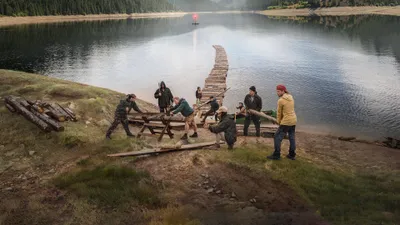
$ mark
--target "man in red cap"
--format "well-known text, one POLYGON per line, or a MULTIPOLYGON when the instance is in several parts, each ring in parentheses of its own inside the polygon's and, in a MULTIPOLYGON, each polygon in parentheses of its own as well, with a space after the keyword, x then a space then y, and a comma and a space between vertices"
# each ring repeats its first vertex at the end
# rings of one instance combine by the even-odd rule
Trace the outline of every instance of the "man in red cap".
POLYGON ((277 120, 279 127, 274 137, 274 153, 270 156, 266 157, 269 159, 276 160, 280 159, 281 143, 286 134, 288 134, 289 138, 290 145, 289 149, 289 153, 286 157, 289 159, 294 160, 296 155, 295 150, 296 150, 295 137, 295 130, 297 119, 294 108, 294 101, 293 97, 289 93, 284 85, 279 85, 276 87, 277 95, 280 97, 278 101, 277 114, 277 120))

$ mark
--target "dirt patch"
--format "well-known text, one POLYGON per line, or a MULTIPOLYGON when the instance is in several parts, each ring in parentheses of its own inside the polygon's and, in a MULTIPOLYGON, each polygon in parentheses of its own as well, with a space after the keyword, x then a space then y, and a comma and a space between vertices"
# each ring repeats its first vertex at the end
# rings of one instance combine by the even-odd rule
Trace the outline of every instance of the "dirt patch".
POLYGON ((163 155, 146 160, 141 160, 134 163, 136 167, 142 169, 147 170, 152 174, 155 179, 164 183, 166 187, 165 193, 168 199, 175 200, 177 204, 189 207, 191 208, 191 216, 198 219, 205 224, 322 224, 322 221, 312 211, 310 206, 306 203, 286 185, 278 181, 272 179, 265 174, 253 172, 248 169, 221 163, 213 163, 208 160, 207 151, 200 152, 186 152, 163 155))

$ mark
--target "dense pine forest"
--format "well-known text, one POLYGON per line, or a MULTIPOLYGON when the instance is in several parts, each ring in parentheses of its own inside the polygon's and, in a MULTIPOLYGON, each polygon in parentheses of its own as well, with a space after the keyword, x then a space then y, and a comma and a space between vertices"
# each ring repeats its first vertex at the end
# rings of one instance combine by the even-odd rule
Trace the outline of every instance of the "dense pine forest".
POLYGON ((0 15, 13 16, 29 16, 52 15, 73 15, 98 14, 133 13, 156 12, 164 12, 173 10, 173 5, 166 0, 0 0, 0 15))
POLYGON ((302 8, 348 6, 359 6, 374 5, 378 6, 395 5, 400 5, 400 0, 310 0, 306 1, 302 0, 0 0, 0 15, 11 16, 30 16, 53 15, 77 15, 96 14, 135 13, 157 12, 180 11, 207 11, 230 10, 261 10, 277 8, 302 8))

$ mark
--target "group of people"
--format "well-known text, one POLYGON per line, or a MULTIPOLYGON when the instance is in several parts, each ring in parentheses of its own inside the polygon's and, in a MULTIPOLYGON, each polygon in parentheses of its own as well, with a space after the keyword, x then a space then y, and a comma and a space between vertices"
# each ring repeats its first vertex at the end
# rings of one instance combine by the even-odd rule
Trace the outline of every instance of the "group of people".
MULTIPOLYGON (((274 137, 274 153, 266 158, 274 160, 280 159, 281 142, 288 133, 290 144, 288 158, 294 160, 296 155, 295 130, 297 119, 294 109, 294 99, 289 93, 284 85, 277 85, 276 92, 279 97, 277 111, 277 121, 279 127, 274 137)), ((236 122, 233 116, 228 114, 228 108, 224 106, 220 106, 216 98, 212 96, 207 103, 210 104, 210 109, 205 115, 202 121, 204 124, 204 128, 208 130, 216 135, 216 142, 215 146, 219 149, 221 140, 225 140, 228 146, 228 149, 232 149, 236 140, 236 122), (215 115, 215 121, 219 120, 218 124, 212 125, 206 124, 206 118, 211 115, 215 115)), ((174 97, 170 89, 166 87, 165 83, 161 82, 153 96, 158 100, 158 105, 161 113, 165 113, 172 116, 176 114, 181 113, 185 118, 185 132, 181 139, 198 138, 197 125, 195 121, 195 111, 184 98, 174 97), (194 133, 188 137, 189 130, 192 128, 194 133)), ((260 112, 262 108, 262 99, 258 94, 255 86, 249 87, 249 93, 245 96, 244 103, 240 102, 238 107, 239 111, 236 114, 236 118, 245 117, 244 128, 244 136, 248 136, 248 129, 251 123, 254 123, 256 130, 256 136, 260 138, 260 116, 250 112, 253 110, 260 112)), ((135 94, 129 94, 126 99, 120 101, 115 112, 115 116, 114 120, 106 134, 106 138, 111 139, 111 134, 121 122, 128 136, 135 136, 129 131, 127 115, 133 108, 137 112, 142 113, 135 102, 136 98, 135 94)), ((199 86, 196 91, 196 102, 197 106, 201 103, 202 93, 199 86)))

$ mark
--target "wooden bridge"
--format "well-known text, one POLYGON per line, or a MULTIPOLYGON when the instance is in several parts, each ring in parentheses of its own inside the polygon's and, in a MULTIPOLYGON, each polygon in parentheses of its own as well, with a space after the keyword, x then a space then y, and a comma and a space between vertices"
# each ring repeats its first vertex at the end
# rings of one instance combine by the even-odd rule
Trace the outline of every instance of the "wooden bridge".
MULTIPOLYGON (((208 76, 205 80, 205 84, 202 90, 202 95, 201 104, 205 103, 210 100, 210 96, 215 96, 220 93, 226 90, 227 86, 226 85, 226 79, 228 72, 229 66, 226 51, 222 46, 218 45, 213 45, 216 51, 215 63, 212 70, 208 76)), ((210 109, 210 105, 206 105, 201 108, 201 111, 203 115, 210 109)), ((222 106, 223 104, 224 95, 217 97, 217 99, 222 106)))

